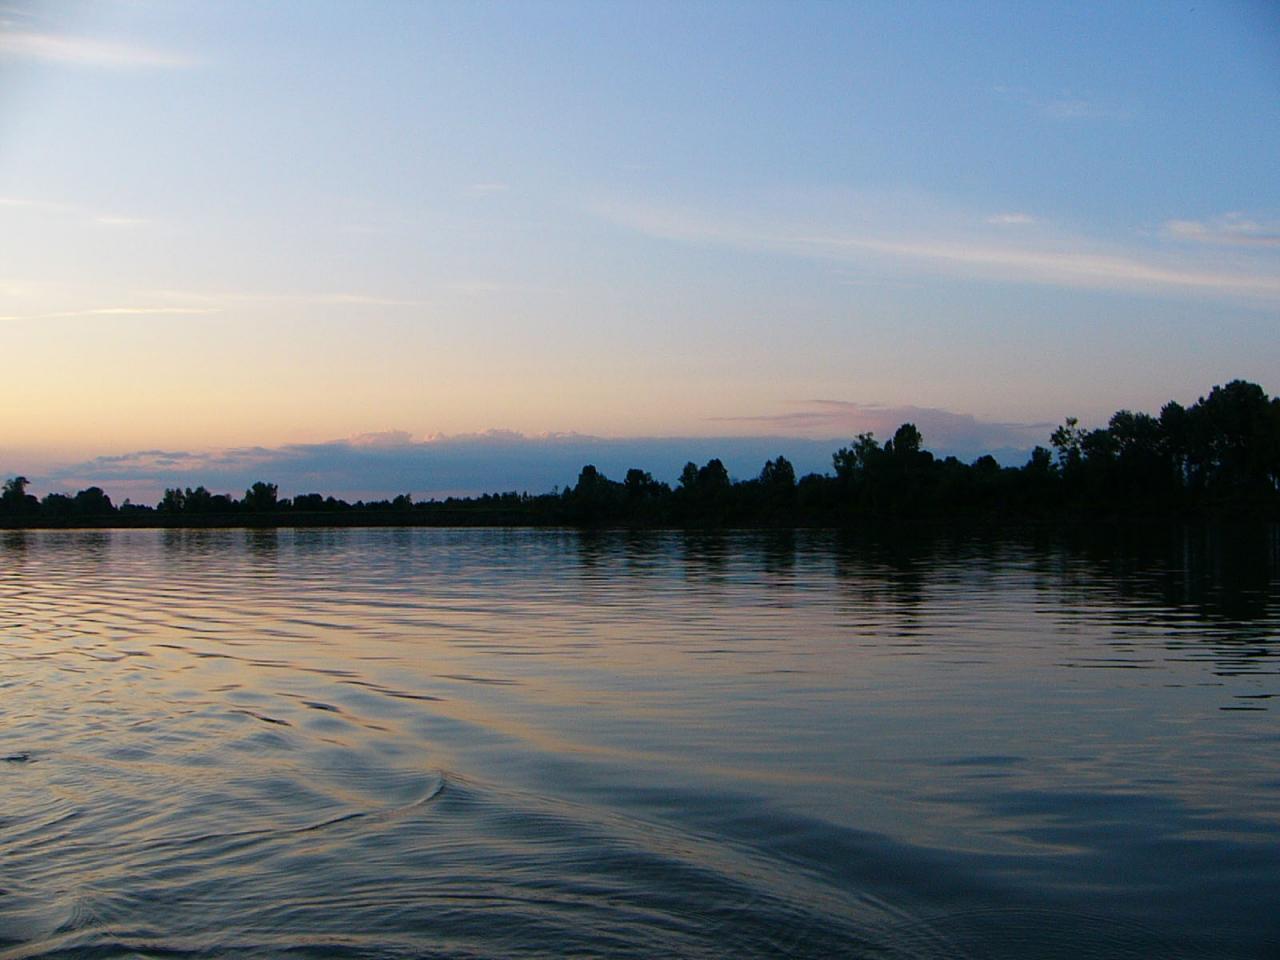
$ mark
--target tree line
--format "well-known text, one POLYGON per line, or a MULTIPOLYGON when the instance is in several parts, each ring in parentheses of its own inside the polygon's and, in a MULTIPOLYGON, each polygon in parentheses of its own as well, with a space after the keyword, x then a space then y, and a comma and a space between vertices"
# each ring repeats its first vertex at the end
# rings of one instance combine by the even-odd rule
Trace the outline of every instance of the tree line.
POLYGON ((635 467, 617 481, 589 465, 583 467, 573 487, 540 495, 513 492, 415 502, 408 493, 386 500, 349 502, 314 492, 280 499, 276 484, 256 481, 239 499, 201 487, 167 489, 157 505, 114 504, 96 485, 72 495, 51 492, 41 500, 28 493, 26 477, 10 477, 0 491, 0 524, 11 526, 247 524, 468 524, 615 526, 845 526, 874 521, 947 520, 1062 522, 1172 517, 1254 517, 1280 520, 1280 398, 1270 398, 1258 384, 1238 380, 1217 387, 1188 408, 1171 401, 1156 415, 1120 410, 1101 428, 1086 430, 1070 417, 1019 467, 1003 467, 989 454, 967 463, 930 454, 917 427, 907 422, 883 443, 867 432, 833 453, 831 472, 799 476, 784 455, 767 461, 755 477, 733 481, 721 460, 686 464, 673 486, 635 467))

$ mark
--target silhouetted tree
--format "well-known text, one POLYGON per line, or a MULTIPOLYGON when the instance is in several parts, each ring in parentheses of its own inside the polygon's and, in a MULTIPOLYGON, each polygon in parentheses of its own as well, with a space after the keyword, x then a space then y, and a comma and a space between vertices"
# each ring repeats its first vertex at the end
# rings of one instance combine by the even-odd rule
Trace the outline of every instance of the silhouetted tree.
POLYGON ((26 494, 26 489, 29 483, 28 479, 24 476, 16 476, 5 481, 3 486, 3 490, 0 494, 0 502, 11 507, 24 501, 26 494))
POLYGON ((100 487, 92 486, 77 493, 73 500, 73 510, 80 517, 98 517, 108 515, 116 511, 110 499, 100 487))
POLYGON ((1039 477, 1047 477, 1053 474, 1055 467, 1051 452, 1042 446, 1037 445, 1032 451, 1029 460, 1024 469, 1031 475, 1039 477))
POLYGON ((257 513, 268 512, 276 508, 278 489, 276 484, 257 481, 246 491, 242 504, 247 510, 257 513))
POLYGON ((609 522, 619 516, 623 496, 622 485, 609 480, 592 465, 588 464, 581 469, 576 486, 570 491, 566 491, 566 499, 569 505, 571 519, 575 522, 590 526, 609 522))
POLYGON ((25 476, 16 476, 5 481, 3 488, 0 492, 0 509, 9 514, 16 516, 28 515, 37 511, 39 505, 36 498, 26 492, 29 481, 25 476))
POLYGON ((794 510, 797 496, 795 470, 792 463, 780 454, 776 459, 766 461, 757 479, 740 485, 745 491, 738 508, 745 511, 747 516, 756 516, 771 524, 788 525, 794 522, 794 510))
POLYGON ((1207 489, 1217 498, 1236 496, 1254 498, 1274 494, 1280 482, 1280 398, 1270 400, 1259 385, 1236 379, 1223 386, 1215 386, 1207 397, 1202 397, 1188 412, 1191 453, 1193 459, 1204 473, 1207 489))
POLYGON ((1055 429, 1050 438, 1050 442, 1057 452, 1059 466, 1065 473, 1079 465, 1082 458, 1081 445, 1083 432, 1078 425, 1078 418, 1069 416, 1062 425, 1055 429))
POLYGON ((659 496, 667 490, 666 485, 654 480, 649 472, 636 468, 631 468, 626 473, 623 484, 628 500, 633 501, 659 496))
POLYGON ((1171 464, 1180 486, 1189 487, 1198 485, 1201 479, 1193 469, 1190 418, 1185 408, 1179 403, 1172 401, 1163 406, 1159 416, 1160 440, 1163 452, 1171 464))
POLYGON ((910 458, 920 453, 923 442, 922 436, 914 424, 904 423, 896 430, 893 438, 885 444, 885 453, 902 458, 910 458))
POLYGON ((187 488, 183 496, 183 511, 190 514, 208 514, 215 511, 214 495, 201 484, 193 489, 187 488))
POLYGON ((853 446, 841 448, 833 454, 833 465, 837 478, 846 482, 853 481, 869 467, 878 457, 882 451, 872 432, 858 434, 853 446))
POLYGON ((716 495, 728 489, 732 484, 727 470, 721 460, 714 458, 703 467, 699 469, 697 480, 699 490, 712 495, 716 495))
POLYGON ((40 501, 40 511, 43 517, 56 522, 65 522, 72 517, 74 510, 74 504, 72 498, 66 494, 56 493, 49 493, 40 501))
POLYGON ((767 460, 759 476, 761 484, 770 488, 793 488, 797 482, 793 465, 783 456, 779 455, 775 460, 767 460))

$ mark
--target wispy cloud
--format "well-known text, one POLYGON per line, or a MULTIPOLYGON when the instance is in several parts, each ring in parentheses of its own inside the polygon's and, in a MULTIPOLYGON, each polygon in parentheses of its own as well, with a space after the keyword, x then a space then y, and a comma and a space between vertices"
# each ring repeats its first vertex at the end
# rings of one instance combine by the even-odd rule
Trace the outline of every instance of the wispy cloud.
POLYGON ((1041 250, 979 245, 963 242, 897 242, 855 237, 827 236, 794 238, 796 245, 811 245, 817 252, 866 251, 886 254, 933 264, 975 268, 976 272, 988 268, 996 278, 1015 281, 1098 288, 1141 288, 1165 290, 1199 290, 1207 292, 1280 296, 1280 277, 1215 272, 1149 262, 1131 256, 1098 254, 1080 251, 1056 249, 1041 250))
POLYGON ((272 304, 314 306, 422 307, 430 304, 425 300, 364 293, 344 292, 301 292, 279 293, 236 291, 209 291, 164 289, 142 291, 143 295, 161 298, 191 301, 195 303, 216 304, 224 307, 236 304, 272 304))
POLYGON ((907 269, 966 278, 1106 290, 1147 291, 1163 294, 1194 293, 1222 296, 1280 297, 1280 275, 1273 269, 1261 269, 1255 264, 1241 263, 1238 270, 1208 269, 1193 259, 1115 251, 1085 239, 1030 237, 1020 245, 999 242, 981 234, 964 235, 952 229, 951 236, 910 236, 899 226, 876 231, 875 225, 865 225, 860 229, 845 229, 828 224, 756 223, 645 204, 615 202, 595 205, 594 213, 617 224, 658 239, 718 245, 847 263, 860 263, 872 258, 907 269))
POLYGON ((114 213, 93 210, 77 204, 39 199, 8 196, 0 196, 0 208, 28 211, 53 217, 72 218, 90 221, 101 225, 117 227, 132 227, 151 223, 149 219, 132 216, 125 216, 114 213))
POLYGON ((1048 117, 1067 120, 1092 118, 1106 115, 1107 111, 1099 105, 1079 98, 1069 97, 1050 99, 1038 105, 1048 117))
POLYGON ((290 300, 317 305, 335 305, 376 306, 391 307, 416 307, 425 305, 425 301, 355 293, 330 293, 323 294, 284 296, 270 299, 290 300))
POLYGON ((57 202, 7 196, 0 196, 0 207, 23 208, 55 213, 64 213, 73 212, 79 210, 75 206, 57 202))
POLYGON ((109 226, 116 226, 127 227, 145 225, 151 221, 143 218, 103 215, 94 218, 97 223, 109 226))
POLYGON ((0 315, 0 321, 30 321, 69 318, 168 315, 201 315, 222 313, 221 309, 216 307, 154 306, 113 306, 78 310, 16 315, 0 315))
POLYGON ((1045 118, 1057 121, 1076 121, 1121 116, 1122 112, 1109 105, 1068 92, 1047 96, 1023 87, 999 84, 990 88, 997 97, 1023 106, 1045 118))
POLYGON ((1169 220, 1163 226, 1162 234, 1172 239, 1224 246, 1269 247, 1280 247, 1280 222, 1265 222, 1250 218, 1238 211, 1207 220, 1169 220))
POLYGON ((172 69, 192 66, 195 62, 187 56, 142 45, 63 34, 9 29, 0 26, 0 59, 13 58, 56 63, 79 67, 118 69, 172 69))
POLYGON ((506 192, 510 189, 510 185, 504 182, 478 182, 470 185, 468 189, 472 193, 479 196, 490 196, 506 192))
POLYGON ((70 306, 65 297, 57 297, 53 291, 42 291, 0 279, 0 294, 23 299, 32 304, 40 303, 67 307, 63 309, 30 310, 0 315, 0 322, 31 322, 96 318, 184 316, 208 316, 234 312, 256 305, 276 305, 349 308, 383 308, 396 310, 426 306, 428 301, 367 294, 338 292, 306 294, 207 293, 190 291, 146 289, 123 293, 120 298, 126 302, 97 306, 70 306))
POLYGON ((1029 214, 1020 212, 1007 212, 992 215, 985 218, 986 223, 999 226, 1023 226, 1037 223, 1037 218, 1029 214))

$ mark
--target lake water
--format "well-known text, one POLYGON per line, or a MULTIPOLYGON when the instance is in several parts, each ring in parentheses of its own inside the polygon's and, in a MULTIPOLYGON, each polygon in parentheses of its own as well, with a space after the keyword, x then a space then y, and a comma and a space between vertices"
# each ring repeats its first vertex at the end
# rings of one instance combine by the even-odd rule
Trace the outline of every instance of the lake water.
POLYGON ((693 535, 430 529, 8 532, 0 543, 0 957, 538 957, 1194 958, 1280 957, 1280 533, 1174 530, 1072 541, 1046 538, 852 540, 825 533, 693 535))

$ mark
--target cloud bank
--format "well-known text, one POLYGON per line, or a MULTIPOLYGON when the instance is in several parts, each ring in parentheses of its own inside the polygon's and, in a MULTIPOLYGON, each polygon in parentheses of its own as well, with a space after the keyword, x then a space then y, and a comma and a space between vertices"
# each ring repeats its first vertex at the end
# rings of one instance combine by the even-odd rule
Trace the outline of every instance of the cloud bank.
POLYGON ((1042 444, 1056 425, 1049 423, 1014 423, 983 421, 973 416, 937 408, 867 404, 836 400, 812 400, 797 410, 779 414, 717 418, 721 422, 746 424, 783 431, 822 432, 830 436, 853 436, 868 431, 882 440, 891 437, 896 428, 906 422, 914 423, 925 438, 927 447, 942 455, 953 454, 967 460, 987 452, 1005 454, 1022 453, 1038 443, 1042 444))
MULTIPOLYGON (((256 479, 277 483, 285 497, 312 491, 352 499, 380 499, 407 492, 419 499, 508 491, 542 493, 574 484, 582 465, 590 463, 617 480, 632 466, 647 470, 659 479, 674 483, 684 463, 721 458, 736 479, 755 477, 766 460, 782 454, 794 463, 799 474, 829 472, 832 453, 858 433, 872 431, 883 441, 903 422, 914 422, 923 432, 927 447, 939 456, 956 455, 967 462, 988 451, 1007 464, 1024 463, 1031 446, 1045 441, 1049 425, 988 423, 967 415, 929 408, 868 405, 836 401, 812 401, 794 412, 722 419, 726 426, 769 431, 771 435, 746 436, 605 438, 574 434, 531 436, 501 430, 416 440, 403 430, 368 434, 322 443, 246 447, 214 451, 144 450, 96 458, 30 475, 36 492, 73 491, 97 484, 118 500, 155 503, 166 487, 204 485, 213 491, 240 494, 256 479), (828 439, 779 435, 800 430, 830 432, 828 439)), ((17 462, 8 472, 24 470, 17 462)))

